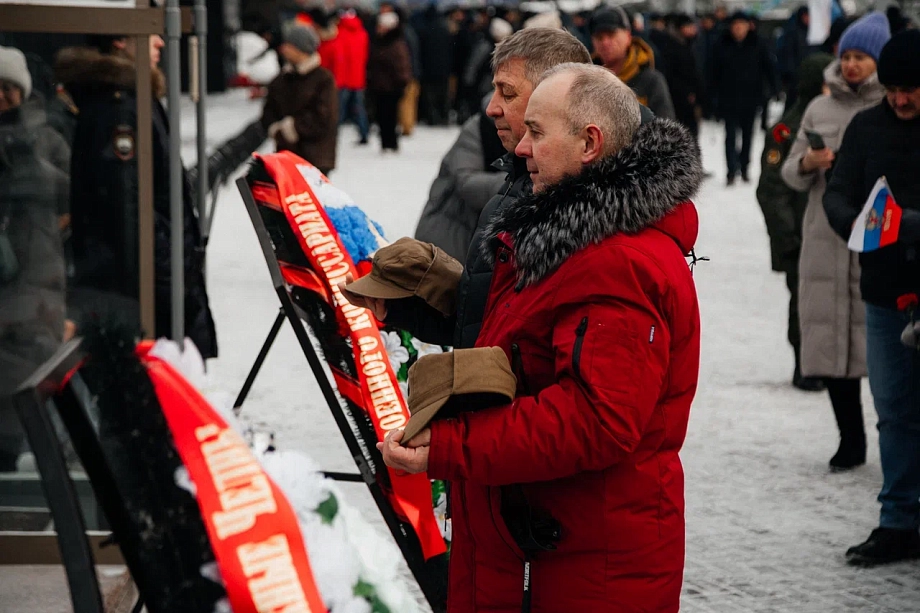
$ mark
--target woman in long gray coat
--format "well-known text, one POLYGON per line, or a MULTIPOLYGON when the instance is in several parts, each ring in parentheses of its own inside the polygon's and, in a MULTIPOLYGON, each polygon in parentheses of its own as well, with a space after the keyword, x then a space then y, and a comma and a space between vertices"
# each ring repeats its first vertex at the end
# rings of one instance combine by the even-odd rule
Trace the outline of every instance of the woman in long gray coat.
POLYGON ((830 461, 831 470, 847 470, 865 463, 866 446, 860 395, 860 379, 867 375, 865 316, 860 294, 858 257, 831 228, 822 205, 828 175, 847 126, 855 114, 878 103, 885 93, 876 76, 876 62, 883 46, 890 37, 888 22, 882 13, 873 13, 853 23, 842 35, 838 52, 840 59, 829 65, 824 74, 830 93, 813 100, 806 110, 796 140, 782 169, 783 180, 793 189, 810 192, 804 219, 800 267, 799 309, 802 338, 802 375, 825 378, 841 437, 840 447, 830 461), (808 132, 818 133, 826 145, 822 150, 809 147, 808 132))

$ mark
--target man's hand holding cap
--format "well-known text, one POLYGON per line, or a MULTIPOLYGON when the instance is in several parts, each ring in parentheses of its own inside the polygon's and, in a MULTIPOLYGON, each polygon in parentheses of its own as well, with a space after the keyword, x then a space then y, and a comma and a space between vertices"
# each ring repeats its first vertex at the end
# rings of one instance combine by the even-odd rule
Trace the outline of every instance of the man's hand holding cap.
POLYGON ((430 423, 439 413, 454 413, 444 407, 450 404, 457 406, 448 409, 473 410, 511 403, 516 393, 517 382, 505 352, 499 347, 478 348, 460 349, 449 352, 423 356, 409 370, 408 380, 409 396, 408 401, 411 417, 402 434, 401 444, 405 445, 427 429, 430 423))

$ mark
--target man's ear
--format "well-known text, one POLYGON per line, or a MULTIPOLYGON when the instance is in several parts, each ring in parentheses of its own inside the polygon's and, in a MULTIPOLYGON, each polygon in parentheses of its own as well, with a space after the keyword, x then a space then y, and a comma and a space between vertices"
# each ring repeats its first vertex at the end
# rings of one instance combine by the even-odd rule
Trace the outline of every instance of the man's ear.
POLYGON ((597 161, 602 156, 605 141, 603 133, 599 127, 593 124, 589 124, 583 131, 584 147, 581 157, 581 163, 586 165, 597 161))

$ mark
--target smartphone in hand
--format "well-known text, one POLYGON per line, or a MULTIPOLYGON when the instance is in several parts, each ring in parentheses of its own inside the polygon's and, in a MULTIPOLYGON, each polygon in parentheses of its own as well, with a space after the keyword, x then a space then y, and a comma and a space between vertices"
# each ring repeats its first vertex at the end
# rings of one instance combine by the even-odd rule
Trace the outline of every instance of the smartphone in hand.
POLYGON ((808 140, 809 146, 814 150, 821 150, 826 148, 826 145, 821 134, 806 129, 805 134, 808 140))

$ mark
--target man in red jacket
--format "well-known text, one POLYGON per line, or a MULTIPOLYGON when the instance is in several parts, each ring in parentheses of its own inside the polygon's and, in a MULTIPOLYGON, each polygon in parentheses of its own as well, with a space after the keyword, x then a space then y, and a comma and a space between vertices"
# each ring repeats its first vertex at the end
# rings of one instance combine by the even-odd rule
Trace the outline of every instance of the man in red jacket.
POLYGON ((492 220, 483 242, 484 254, 495 263, 486 315, 476 346, 499 346, 507 353, 519 383, 514 403, 436 421, 403 448, 399 431, 379 445, 389 466, 451 481, 453 535, 448 608, 453 613, 498 612, 675 613, 679 610, 685 543, 683 473, 678 454, 684 440, 699 369, 700 329, 696 290, 685 259, 697 239, 698 217, 691 199, 702 178, 699 148, 687 129, 661 118, 641 125, 639 105, 630 89, 602 67, 566 63, 550 70, 532 94, 525 116, 526 132, 515 152, 526 159, 535 193, 508 206, 492 220))

